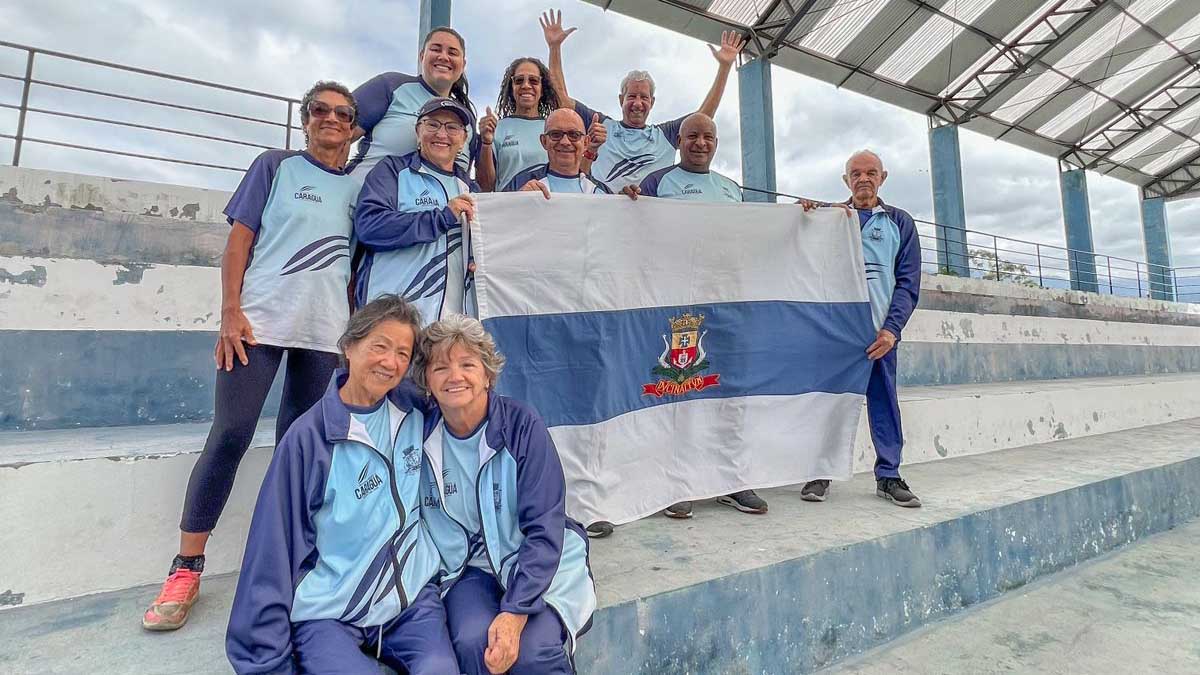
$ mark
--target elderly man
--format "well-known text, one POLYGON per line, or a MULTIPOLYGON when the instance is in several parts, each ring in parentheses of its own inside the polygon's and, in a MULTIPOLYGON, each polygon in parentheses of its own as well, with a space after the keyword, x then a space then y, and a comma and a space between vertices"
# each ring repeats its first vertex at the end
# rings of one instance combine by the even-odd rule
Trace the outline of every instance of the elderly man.
MULTIPOLYGON (((694 113, 683 120, 677 142, 681 155, 681 163, 652 172, 638 185, 627 185, 620 191, 635 201, 640 195, 691 201, 736 203, 742 201, 741 190, 734 181, 709 169, 718 144, 715 124, 709 116, 702 113, 694 113)), ((769 509, 767 503, 752 490, 743 490, 717 498, 718 503, 727 505, 746 513, 763 514, 769 509)), ((672 518, 683 519, 692 517, 693 504, 690 500, 671 505, 664 511, 665 515, 672 518)))
POLYGON ((583 121, 575 111, 561 108, 551 112, 546 119, 540 141, 547 154, 548 162, 519 172, 502 191, 541 191, 547 200, 551 193, 610 194, 610 190, 580 169, 588 143, 588 137, 584 129, 583 121))
MULTIPOLYGON (((576 28, 562 29, 561 12, 548 12, 541 21, 549 52, 551 78, 558 92, 560 105, 573 109, 585 120, 592 120, 594 115, 607 129, 607 141, 591 159, 590 172, 614 191, 628 184, 637 185, 648 173, 673 164, 682 118, 648 126, 647 121, 655 102, 655 82, 648 72, 641 70, 630 71, 621 82, 619 98, 623 118, 617 120, 596 111, 569 97, 563 74, 561 44, 576 28)), ((709 47, 718 64, 715 80, 698 111, 710 117, 714 116, 721 100, 731 68, 744 42, 735 32, 723 32, 720 49, 709 47)))
POLYGON ((677 164, 652 172, 638 185, 627 185, 620 191, 636 201, 638 195, 706 202, 742 202, 743 198, 740 186, 735 181, 709 169, 719 143, 715 123, 709 116, 702 113, 694 113, 683 120, 677 142, 682 160, 677 164))
MULTIPOLYGON (((896 385, 897 361, 895 346, 918 301, 922 260, 918 235, 912 217, 904 210, 885 204, 877 195, 888 174, 879 155, 869 150, 862 150, 853 154, 846 162, 843 181, 851 191, 851 198, 842 205, 857 212, 860 223, 869 296, 877 337, 866 349, 866 357, 873 362, 866 396, 870 431, 877 457, 874 471, 877 483, 876 495, 903 507, 918 507, 922 504, 899 474, 903 441, 896 385)), ((802 498, 808 501, 824 502, 829 488, 828 479, 808 482, 802 489, 802 498)), ((801 200, 806 211, 820 205, 814 202, 801 200)))

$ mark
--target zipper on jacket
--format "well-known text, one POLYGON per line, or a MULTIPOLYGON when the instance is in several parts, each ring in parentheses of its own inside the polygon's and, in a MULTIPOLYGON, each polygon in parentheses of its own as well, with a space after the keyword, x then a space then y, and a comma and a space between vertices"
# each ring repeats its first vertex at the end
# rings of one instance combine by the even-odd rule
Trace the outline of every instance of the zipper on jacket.
MULTIPOLYGON (((397 530, 403 533, 406 522, 406 511, 398 492, 396 471, 392 463, 382 452, 372 446, 366 446, 371 448, 384 462, 389 472, 390 482, 389 487, 400 523, 397 530)), ((406 609, 410 603, 403 588, 402 569, 399 561, 396 555, 396 551, 389 540, 390 555, 396 580, 396 591, 401 604, 401 610, 406 609)))

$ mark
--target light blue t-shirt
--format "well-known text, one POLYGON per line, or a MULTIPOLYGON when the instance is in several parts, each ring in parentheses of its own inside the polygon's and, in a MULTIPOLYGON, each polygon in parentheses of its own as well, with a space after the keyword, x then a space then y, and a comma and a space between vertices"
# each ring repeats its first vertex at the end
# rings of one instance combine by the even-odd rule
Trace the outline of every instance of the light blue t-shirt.
MULTIPOLYGON (((353 92, 358 111, 356 124, 366 132, 358 144, 358 150, 350 169, 360 180, 379 160, 388 155, 406 155, 417 150, 416 115, 422 106, 437 95, 420 77, 390 71, 370 79, 353 92)), ((472 123, 467 125, 467 141, 455 162, 464 170, 468 172, 472 159, 477 155, 478 145, 472 123)))
POLYGON ((896 285, 895 264, 900 248, 900 229, 882 206, 877 206, 873 209, 856 209, 860 220, 866 277, 874 324, 877 331, 881 328, 890 308, 896 285))
POLYGON ((351 416, 364 426, 376 449, 390 459, 392 455, 393 441, 391 434, 390 408, 386 403, 386 396, 374 406, 369 408, 362 408, 346 404, 347 409, 351 411, 351 416))
POLYGON ((518 173, 504 186, 497 185, 497 191, 506 192, 520 191, 530 181, 539 181, 552 193, 597 194, 610 194, 608 188, 585 173, 580 173, 574 176, 559 174, 550 170, 548 164, 544 163, 518 173))
POLYGON ((237 220, 255 233, 251 256, 242 281, 241 308, 261 344, 338 353, 337 342, 350 314, 345 291, 350 277, 350 237, 353 232, 352 218, 359 189, 358 183, 341 171, 325 167, 306 152, 273 150, 262 153, 250 166, 224 211, 231 225, 237 220))
POLYGON ((590 125, 594 114, 598 114, 607 131, 607 141, 597 149, 597 158, 590 167, 591 175, 613 192, 618 192, 626 185, 638 185, 646 175, 658 169, 674 164, 680 127, 686 116, 670 121, 638 128, 626 126, 622 121, 597 112, 577 101, 575 109, 583 120, 585 127, 590 125))
POLYGON ((497 124, 493 145, 493 150, 497 177, 496 181, 497 191, 509 184, 515 175, 531 167, 546 163, 547 154, 540 141, 540 136, 544 131, 545 120, 541 118, 528 118, 511 115, 500 120, 497 124))
POLYGON ((446 513, 463 525, 467 530, 469 539, 468 554, 468 566, 490 569, 483 541, 483 534, 478 502, 476 481, 479 473, 480 446, 485 436, 487 424, 486 420, 470 437, 463 439, 457 438, 447 429, 443 436, 443 479, 444 489, 443 502, 446 513))
POLYGON ((653 172, 643 180, 640 186, 641 195, 664 198, 708 202, 720 202, 739 203, 743 201, 741 189, 734 181, 714 171, 697 173, 686 170, 678 165, 653 172))

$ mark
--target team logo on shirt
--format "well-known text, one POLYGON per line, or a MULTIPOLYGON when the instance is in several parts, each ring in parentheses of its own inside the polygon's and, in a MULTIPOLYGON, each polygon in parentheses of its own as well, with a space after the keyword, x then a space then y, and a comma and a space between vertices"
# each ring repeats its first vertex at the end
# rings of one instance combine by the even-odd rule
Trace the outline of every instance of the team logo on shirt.
POLYGON ((494 509, 497 514, 500 513, 502 506, 502 495, 500 485, 499 483, 494 482, 492 487, 493 493, 494 509))
POLYGON ((681 194, 686 195, 702 195, 703 191, 695 186, 694 184, 690 183, 684 185, 681 191, 681 194))
POLYGON ((877 226, 873 226, 869 234, 869 238, 873 241, 883 241, 882 231, 881 227, 877 226))
POLYGON ((426 508, 435 509, 440 509, 441 503, 438 497, 438 485, 436 480, 431 480, 429 483, 429 488, 428 493, 424 496, 422 506, 426 508))
POLYGON ((411 446, 402 451, 405 473, 410 475, 419 471, 421 467, 421 454, 416 447, 411 446))
POLYGON ((669 320, 671 335, 670 340, 663 334, 664 349, 658 359, 658 364, 651 369, 651 374, 661 377, 657 382, 643 385, 642 395, 650 395, 660 398, 664 396, 679 396, 719 385, 720 374, 700 374, 711 368, 702 342, 707 332, 700 330, 705 317, 702 313, 698 316, 687 313, 669 320))
POLYGON ((322 203, 322 197, 314 192, 315 186, 308 185, 302 187, 299 191, 294 194, 294 199, 299 200, 311 201, 317 203, 322 203))
POLYGON ((365 464, 358 477, 358 486, 355 490, 356 499, 360 500, 364 498, 382 485, 382 480, 378 474, 370 472, 370 463, 365 464))
POLYGON ((655 160, 655 155, 651 154, 642 154, 623 159, 615 164, 609 171, 604 181, 606 183, 622 178, 626 178, 635 175, 647 166, 651 165, 655 160))
POLYGON ((432 196, 429 189, 424 189, 415 199, 414 205, 419 207, 434 206, 439 206, 440 202, 436 197, 432 196))
POLYGON ((519 144, 519 139, 517 139, 515 135, 511 134, 507 134, 500 145, 501 148, 506 148, 516 146, 519 144))
POLYGON ((449 469, 444 469, 442 473, 444 485, 444 495, 449 496, 458 493, 459 490, 457 484, 448 480, 451 473, 449 469))
POLYGON ((283 266, 280 276, 284 276, 304 271, 318 271, 328 268, 340 259, 349 257, 349 237, 344 235, 331 235, 309 243, 296 252, 283 266))

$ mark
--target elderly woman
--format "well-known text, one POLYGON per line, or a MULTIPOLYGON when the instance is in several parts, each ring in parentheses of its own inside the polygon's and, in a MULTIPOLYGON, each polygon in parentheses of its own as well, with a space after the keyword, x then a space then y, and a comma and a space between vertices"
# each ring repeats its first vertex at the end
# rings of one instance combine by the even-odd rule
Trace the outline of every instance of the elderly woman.
POLYGON ((420 317, 411 305, 395 295, 383 296, 354 313, 338 343, 346 366, 332 377, 322 399, 297 420, 277 447, 258 496, 226 637, 227 656, 237 673, 340 672, 379 672, 378 666, 364 648, 391 667, 411 675, 459 673, 447 630, 445 610, 432 578, 439 572, 439 556, 417 514, 425 416, 411 404, 419 398, 398 388, 407 373, 420 327, 420 317))
MULTIPOLYGON (((542 138, 547 126, 547 117, 560 106, 559 99, 551 83, 549 69, 535 57, 522 57, 512 61, 503 76, 495 114, 489 109, 480 122, 481 147, 477 161, 477 173, 484 191, 502 191, 518 173, 546 163, 547 152, 544 148, 542 138), (483 179, 495 176, 494 182, 490 183, 483 179)), ((589 131, 583 157, 586 166, 590 166, 590 159, 596 159, 596 149, 603 144, 607 134, 606 129, 597 118, 589 131)))
POLYGON ((464 255, 463 221, 474 217, 474 202, 470 194, 480 189, 454 161, 469 134, 470 112, 451 98, 434 98, 425 103, 418 112, 415 127, 418 138, 418 150, 402 156, 387 156, 374 167, 365 179, 354 216, 354 228, 357 240, 364 250, 357 270, 356 299, 359 306, 384 293, 398 293, 413 302, 427 321, 436 320, 444 312, 463 312, 472 286, 464 255))
POLYGON ((360 185, 341 170, 356 116, 355 101, 346 87, 335 82, 319 82, 306 93, 299 109, 306 139, 305 151, 269 150, 253 161, 225 210, 231 227, 221 266, 222 301, 220 331, 216 346, 215 414, 205 447, 193 468, 184 499, 179 550, 158 597, 143 615, 143 626, 150 630, 174 630, 183 625, 198 595, 206 545, 228 499, 239 464, 251 441, 262 409, 285 353, 287 366, 274 434, 277 443, 297 417, 319 400, 338 362, 336 340, 350 313, 346 292, 350 274, 351 213, 360 185))
POLYGON ((565 479, 552 439, 538 413, 521 403, 492 391, 504 361, 478 320, 456 314, 430 325, 421 336, 413 375, 438 404, 428 417, 421 513, 441 555, 444 568, 442 586, 450 633, 461 669, 467 673, 573 673, 571 658, 578 638, 589 625, 596 600, 588 563, 587 538, 580 525, 565 516, 565 479))
MULTIPOLYGON (((389 155, 406 155, 417 149, 418 137, 413 132, 413 120, 423 105, 433 98, 452 98, 471 113, 471 120, 466 123, 468 140, 472 141, 475 109, 469 98, 469 84, 465 75, 466 61, 466 48, 463 36, 450 27, 434 27, 425 35, 418 53, 419 76, 389 71, 372 78, 355 90, 354 95, 361 109, 354 137, 361 140, 350 170, 361 180, 380 160, 389 155)), ((456 162, 466 172, 478 148, 478 140, 463 145, 457 154, 456 162)))

